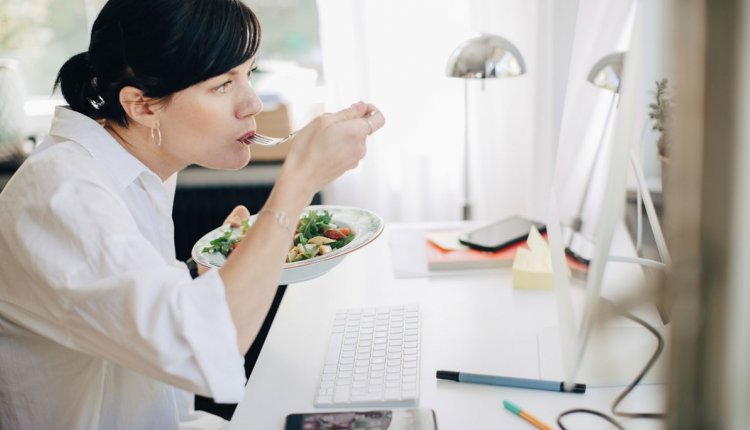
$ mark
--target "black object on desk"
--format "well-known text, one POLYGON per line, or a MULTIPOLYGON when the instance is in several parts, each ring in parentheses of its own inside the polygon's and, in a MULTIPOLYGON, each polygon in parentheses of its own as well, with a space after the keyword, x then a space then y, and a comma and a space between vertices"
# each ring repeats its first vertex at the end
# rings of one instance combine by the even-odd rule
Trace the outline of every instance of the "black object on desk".
POLYGON ((513 216, 494 222, 490 224, 470 231, 460 235, 459 238, 460 243, 471 248, 489 252, 494 252, 519 242, 527 239, 530 230, 533 225, 540 233, 546 231, 546 225, 523 217, 513 216))

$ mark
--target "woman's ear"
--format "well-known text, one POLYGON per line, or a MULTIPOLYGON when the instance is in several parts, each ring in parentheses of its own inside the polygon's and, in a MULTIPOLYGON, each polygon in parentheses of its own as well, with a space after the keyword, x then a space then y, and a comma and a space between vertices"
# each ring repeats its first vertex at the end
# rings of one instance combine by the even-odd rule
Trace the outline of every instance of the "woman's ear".
POLYGON ((119 101, 129 119, 134 121, 145 127, 150 128, 156 127, 158 122, 157 109, 155 109, 157 104, 155 100, 150 98, 144 97, 142 90, 131 86, 126 86, 121 89, 119 95, 119 101))

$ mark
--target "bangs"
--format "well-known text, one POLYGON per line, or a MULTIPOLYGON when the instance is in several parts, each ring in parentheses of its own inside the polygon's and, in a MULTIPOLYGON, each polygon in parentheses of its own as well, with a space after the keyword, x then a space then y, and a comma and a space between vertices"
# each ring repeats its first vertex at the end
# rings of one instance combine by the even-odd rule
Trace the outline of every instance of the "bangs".
POLYGON ((171 69, 171 83, 162 88, 161 94, 148 94, 154 97, 163 96, 176 92, 226 72, 252 58, 258 51, 261 35, 260 23, 254 13, 239 0, 191 0, 183 2, 182 13, 179 13, 174 28, 183 29, 165 46, 163 61, 172 63, 166 66, 171 69))
MULTIPOLYGON (((260 25, 254 13, 239 0, 231 0, 228 7, 214 8, 217 16, 212 19, 206 19, 205 22, 223 23, 222 24, 207 30, 206 41, 212 49, 205 53, 208 58, 204 61, 206 67, 200 81, 225 73, 231 69, 247 61, 255 55, 259 47, 260 41, 260 25)), ((196 0, 201 3, 215 3, 211 0, 196 0)), ((226 0, 216 2, 225 4, 226 0)))

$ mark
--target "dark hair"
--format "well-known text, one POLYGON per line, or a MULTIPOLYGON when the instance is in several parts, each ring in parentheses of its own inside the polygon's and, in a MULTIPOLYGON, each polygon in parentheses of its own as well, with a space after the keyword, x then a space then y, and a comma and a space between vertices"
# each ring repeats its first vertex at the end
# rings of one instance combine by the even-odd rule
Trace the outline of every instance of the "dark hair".
POLYGON ((260 24, 251 10, 239 0, 108 0, 93 24, 89 49, 70 58, 59 71, 54 88, 60 87, 64 97, 72 109, 95 119, 110 119, 126 127, 127 117, 119 101, 120 90, 127 85, 141 89, 146 97, 165 98, 194 84, 226 72, 251 58, 257 51, 260 40, 260 24))

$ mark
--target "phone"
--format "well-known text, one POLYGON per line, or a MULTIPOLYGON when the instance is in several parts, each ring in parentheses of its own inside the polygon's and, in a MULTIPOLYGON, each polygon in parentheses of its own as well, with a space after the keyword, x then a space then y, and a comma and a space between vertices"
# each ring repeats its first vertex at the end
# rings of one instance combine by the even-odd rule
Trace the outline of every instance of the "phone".
POLYGON ((518 216, 513 216, 476 229, 458 236, 460 243, 474 249, 491 252, 497 251, 503 248, 527 239, 531 227, 535 226, 540 233, 546 231, 546 225, 542 223, 518 216))
POLYGON ((436 429, 435 415, 433 409, 419 408, 408 408, 405 409, 338 412, 317 412, 294 414, 290 414, 286 416, 285 430, 347 430, 351 429, 364 430, 432 430, 436 429))

